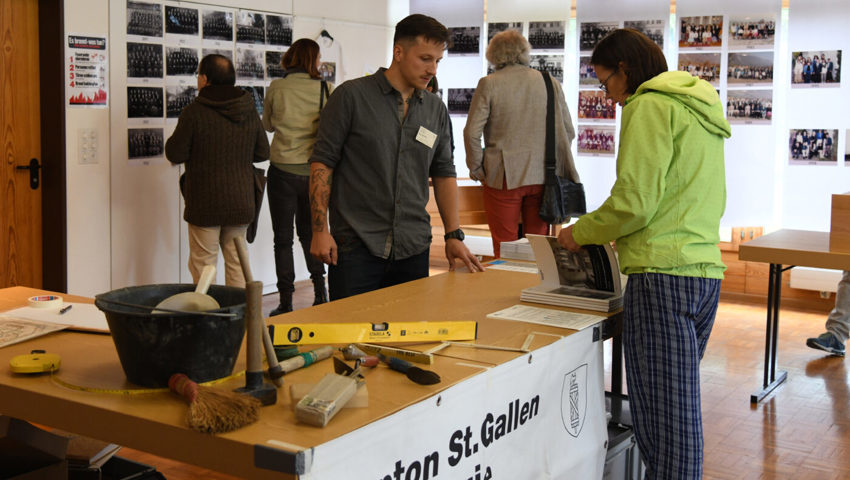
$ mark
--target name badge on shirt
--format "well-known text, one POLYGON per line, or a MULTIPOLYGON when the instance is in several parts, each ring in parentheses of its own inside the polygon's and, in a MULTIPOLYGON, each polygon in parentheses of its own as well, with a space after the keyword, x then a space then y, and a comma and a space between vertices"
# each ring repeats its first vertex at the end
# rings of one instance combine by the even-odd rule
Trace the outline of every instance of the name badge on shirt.
POLYGON ((432 149, 437 138, 437 134, 433 133, 421 125, 420 128, 416 136, 416 140, 432 149))

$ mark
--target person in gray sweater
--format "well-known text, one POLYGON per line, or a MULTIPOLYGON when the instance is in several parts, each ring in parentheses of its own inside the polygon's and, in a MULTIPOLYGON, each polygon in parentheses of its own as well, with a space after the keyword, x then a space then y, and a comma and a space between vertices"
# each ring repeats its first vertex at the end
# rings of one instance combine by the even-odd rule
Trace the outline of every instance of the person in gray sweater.
POLYGON ((217 263, 219 245, 224 256, 226 285, 244 287, 245 281, 233 241, 234 237, 244 237, 255 212, 253 163, 268 160, 270 151, 268 139, 250 94, 235 86, 235 72, 232 62, 222 55, 213 54, 203 57, 198 70, 198 97, 182 110, 175 131, 166 142, 165 153, 171 164, 185 164, 185 173, 181 181, 181 190, 185 201, 184 218, 188 224, 189 250, 189 269, 196 284, 204 265, 217 263))

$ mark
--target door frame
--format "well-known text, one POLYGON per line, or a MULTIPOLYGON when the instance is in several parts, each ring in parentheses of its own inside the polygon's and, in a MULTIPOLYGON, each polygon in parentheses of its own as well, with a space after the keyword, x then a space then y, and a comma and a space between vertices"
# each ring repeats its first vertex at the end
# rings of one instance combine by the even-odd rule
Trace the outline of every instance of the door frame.
POLYGON ((67 209, 66 166, 66 117, 65 113, 64 68, 64 0, 39 0, 38 10, 39 42, 39 72, 42 182, 42 265, 43 288, 52 291, 67 292, 67 209))

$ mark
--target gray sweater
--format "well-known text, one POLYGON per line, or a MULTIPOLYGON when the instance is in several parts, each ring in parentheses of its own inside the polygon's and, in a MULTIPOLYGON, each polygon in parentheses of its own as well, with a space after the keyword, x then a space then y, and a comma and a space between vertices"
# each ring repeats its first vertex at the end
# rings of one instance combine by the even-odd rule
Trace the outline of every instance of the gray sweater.
POLYGON ((165 152, 169 161, 175 164, 184 163, 186 171, 182 189, 185 202, 184 219, 190 224, 203 227, 241 225, 250 223, 253 219, 255 206, 254 193, 253 163, 269 159, 269 143, 250 94, 232 86, 206 86, 200 93, 198 97, 181 112, 176 129, 166 143, 165 152))

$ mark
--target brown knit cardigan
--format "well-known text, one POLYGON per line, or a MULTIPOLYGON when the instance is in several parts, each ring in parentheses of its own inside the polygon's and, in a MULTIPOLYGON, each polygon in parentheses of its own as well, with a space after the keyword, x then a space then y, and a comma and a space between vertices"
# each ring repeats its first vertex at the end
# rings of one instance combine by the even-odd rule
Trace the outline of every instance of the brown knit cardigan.
POLYGON ((185 177, 182 190, 185 202, 184 219, 190 224, 203 227, 241 225, 250 223, 255 215, 253 163, 269 159, 269 142, 250 94, 232 86, 208 86, 202 89, 198 97, 181 112, 176 129, 166 143, 165 151, 167 159, 174 164, 185 163, 185 177))

